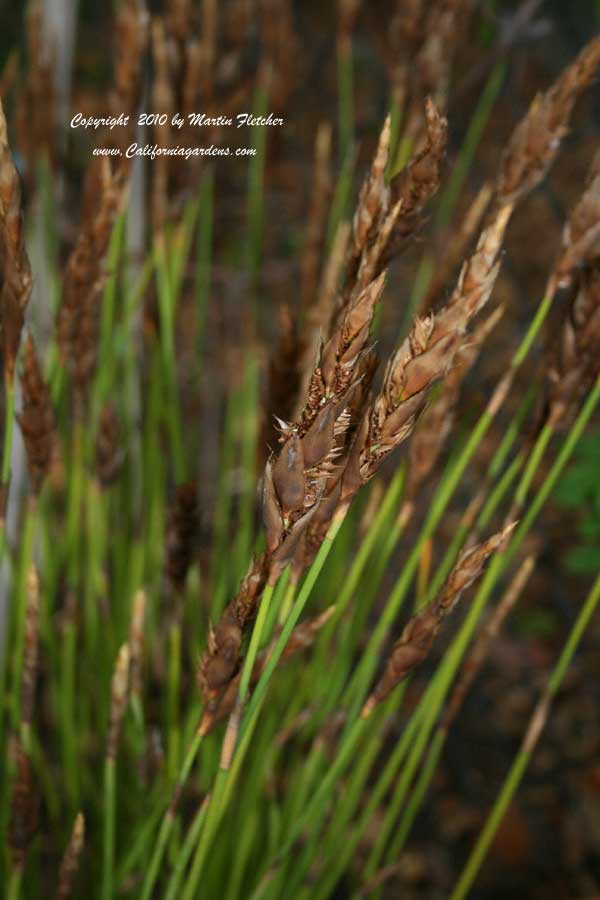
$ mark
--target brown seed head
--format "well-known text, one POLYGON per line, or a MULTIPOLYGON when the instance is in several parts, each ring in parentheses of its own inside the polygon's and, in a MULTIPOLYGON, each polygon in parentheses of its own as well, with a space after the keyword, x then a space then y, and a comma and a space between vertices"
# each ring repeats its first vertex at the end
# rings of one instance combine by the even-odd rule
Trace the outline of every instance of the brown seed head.
POLYGON ((126 708, 129 695, 129 682, 130 649, 128 643, 124 643, 119 651, 112 680, 110 717, 109 718, 109 731, 107 743, 107 759, 114 761, 117 755, 122 723, 126 708))
POLYGON ((430 603, 419 613, 411 618, 393 648, 384 672, 375 689, 367 701, 362 712, 363 717, 367 717, 378 704, 418 665, 427 657, 444 618, 453 610, 463 593, 479 576, 487 559, 504 544, 516 523, 515 522, 483 543, 463 552, 448 577, 438 597, 430 603))
POLYGON ((567 125, 575 102, 591 81, 600 62, 600 35, 587 44, 570 66, 566 68, 555 83, 544 93, 537 96, 531 105, 528 114, 516 128, 504 152, 497 188, 497 202, 501 204, 510 203, 514 204, 526 193, 532 190, 543 178, 557 155, 560 143, 567 131, 567 125))
POLYGON ((72 895, 79 866, 85 838, 85 822, 83 814, 79 812, 76 817, 71 835, 61 863, 56 896, 56 900, 70 900, 72 895))
POLYGON ((25 342, 23 360, 23 368, 21 376, 22 394, 22 411, 18 418, 23 435, 31 484, 35 493, 39 494, 45 479, 49 473, 58 447, 56 427, 53 408, 48 388, 42 376, 33 338, 28 334, 25 342))
POLYGON ((15 168, 8 143, 7 128, 3 108, 0 101, 0 335, 3 350, 5 370, 8 382, 12 384, 24 317, 24 312, 28 302, 31 290, 31 275, 29 263, 25 248, 19 177, 15 168))
POLYGON ((12 750, 16 771, 12 789, 7 841, 13 868, 22 868, 29 847, 37 831, 38 825, 38 797, 34 786, 30 762, 19 740, 13 739, 12 750))

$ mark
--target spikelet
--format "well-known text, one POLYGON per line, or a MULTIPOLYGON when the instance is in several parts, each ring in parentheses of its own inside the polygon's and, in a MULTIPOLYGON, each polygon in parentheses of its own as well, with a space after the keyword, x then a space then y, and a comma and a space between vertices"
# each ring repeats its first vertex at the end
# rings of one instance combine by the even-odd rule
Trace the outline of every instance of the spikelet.
POLYGON ((130 649, 128 643, 124 643, 120 649, 118 655, 112 680, 108 738, 107 743, 106 758, 113 761, 116 759, 120 737, 122 722, 126 709, 129 693, 129 679, 130 649))
POLYGON ((114 33, 114 86, 110 97, 112 114, 116 116, 123 114, 129 115, 130 119, 127 126, 116 129, 119 145, 123 151, 135 138, 136 121, 143 88, 143 63, 148 42, 149 28, 149 17, 142 0, 124 0, 118 6, 115 18, 114 33))
POLYGON ((16 771, 10 801, 10 817, 8 827, 7 843, 12 866, 16 869, 22 869, 28 849, 37 831, 38 825, 38 797, 34 786, 30 762, 19 740, 15 738, 12 742, 12 751, 16 771))
POLYGON ((205 707, 209 713, 217 708, 221 696, 227 685, 237 672, 244 630, 254 612, 265 585, 267 577, 268 555, 263 554, 251 562, 249 569, 241 584, 237 594, 227 606, 215 627, 210 629, 207 649, 201 659, 198 674, 198 680, 205 707))
POLYGON ((138 590, 133 598, 132 611, 128 639, 130 651, 130 666, 129 673, 132 696, 141 696, 142 662, 144 647, 144 628, 147 600, 146 591, 138 590))
POLYGON ((373 710, 414 668, 422 663, 429 653, 435 638, 444 620, 455 607, 466 589, 478 578, 488 557, 502 546, 517 523, 513 523, 500 532, 494 535, 485 542, 463 552, 448 577, 438 597, 412 618, 405 627, 399 639, 394 645, 384 672, 375 689, 363 707, 362 715, 365 719, 373 710))
POLYGON ((361 191, 353 223, 353 243, 347 266, 344 292, 337 305, 343 307, 349 297, 354 296, 383 271, 384 266, 405 247, 408 241, 418 230, 422 211, 439 187, 441 166, 446 151, 447 139, 447 122, 429 97, 425 104, 427 135, 424 147, 415 154, 404 170, 387 185, 385 175, 389 160, 391 121, 389 115, 385 121, 372 165, 361 191))
MULTIPOLYGON (((393 178, 390 187, 392 205, 400 201, 402 205, 401 212, 394 234, 395 241, 400 244, 408 239, 418 228, 420 214, 425 205, 437 191, 440 183, 442 162, 446 153, 448 124, 431 98, 427 97, 425 104, 426 139, 423 149, 417 152, 405 169, 393 178)), ((388 248, 388 257, 393 254, 388 248)))
POLYGON ((463 667, 462 673, 453 690, 441 726, 444 731, 448 731, 456 717, 473 682, 485 661, 494 640, 498 634, 503 623, 520 597, 535 567, 535 557, 529 556, 522 563, 506 589, 484 628, 476 639, 463 667))
POLYGON ((41 0, 29 0, 25 18, 25 28, 27 48, 27 63, 24 82, 18 96, 16 107, 16 125, 19 147, 24 156, 28 189, 34 190, 36 165, 43 156, 54 166, 57 156, 58 115, 57 110, 57 94, 54 82, 56 67, 55 55, 48 43, 48 34, 41 0))
POLYGON ((526 116, 515 130, 504 152, 498 182, 497 199, 500 204, 514 204, 533 189, 543 178, 555 159, 561 142, 567 131, 567 124, 576 101, 591 81, 600 62, 600 35, 586 45, 571 65, 566 68, 551 88, 534 99, 526 116))
POLYGON ((100 299, 106 275, 104 264, 112 229, 124 197, 124 187, 122 174, 111 171, 109 159, 105 157, 95 157, 87 172, 81 225, 78 240, 68 260, 63 279, 62 297, 57 316, 57 337, 62 359, 73 377, 76 402, 76 413, 81 414, 88 385, 95 368, 99 333, 100 299))
POLYGON ((0 101, 0 336, 4 361, 5 377, 9 386, 13 383, 15 364, 19 346, 25 311, 31 291, 31 275, 28 257, 25 248, 19 178, 9 149, 6 123, 3 107, 0 101))
MULTIPOLYGON (((169 52, 168 40, 163 20, 155 18, 152 24, 152 52, 155 71, 152 92, 153 107, 168 116, 165 124, 154 124, 154 139, 157 145, 166 148, 170 147, 172 139, 170 121, 175 111, 175 101, 169 52)), ((155 233, 159 233, 167 222, 169 208, 167 196, 170 176, 169 156, 160 155, 154 162, 152 189, 152 219, 155 233)))
MULTIPOLYGON (((297 625, 292 632, 280 658, 280 664, 304 651, 308 650, 313 644, 316 637, 330 619, 335 610, 335 605, 331 605, 322 613, 297 625)), ((210 733, 217 723, 230 715, 233 710, 238 694, 240 677, 239 673, 228 683, 216 710, 205 711, 201 728, 203 734, 210 733)), ((258 655, 251 676, 251 686, 255 686, 260 678, 277 641, 276 636, 267 648, 258 655)))
POLYGON ((446 440, 454 424, 457 404, 462 382, 474 364, 485 341, 502 316, 503 308, 499 307, 491 313, 476 327, 470 341, 462 345, 455 358, 454 364, 441 386, 439 393, 429 404, 420 420, 410 443, 409 454, 409 465, 405 490, 405 499, 414 498, 434 467, 446 440))
POLYGON ((83 813, 79 812, 76 816, 71 835, 61 863, 59 874, 56 900, 68 900, 72 897, 85 839, 85 822, 83 813))
POLYGON ((589 389, 600 368, 600 265, 596 264, 581 274, 578 286, 563 323, 558 350, 549 372, 550 382, 546 422, 554 429, 567 426, 575 411, 579 400, 589 389))
POLYGON ((29 474, 34 493, 39 494, 42 486, 51 469, 58 447, 56 426, 53 408, 48 388, 42 376, 34 342, 32 336, 28 334, 24 345, 23 368, 21 376, 22 394, 22 411, 18 418, 24 440, 29 474))
POLYGON ((546 422, 553 428, 568 424, 580 398, 586 393, 600 369, 600 153, 593 161, 586 189, 569 216, 563 235, 563 250, 551 276, 548 292, 552 291, 555 285, 571 285, 572 297, 562 328, 558 348, 549 370, 550 387, 546 422))

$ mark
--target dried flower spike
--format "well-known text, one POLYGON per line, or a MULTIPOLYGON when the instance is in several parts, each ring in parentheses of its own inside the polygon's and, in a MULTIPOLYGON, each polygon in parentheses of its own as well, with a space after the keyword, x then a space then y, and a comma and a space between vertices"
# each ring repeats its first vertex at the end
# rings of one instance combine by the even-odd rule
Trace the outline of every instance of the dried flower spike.
POLYGON ((42 375, 33 338, 28 334, 24 345, 23 366, 21 381, 23 394, 22 403, 22 411, 19 417, 19 422, 23 435, 30 478, 34 492, 39 494, 44 481, 50 471, 57 446, 57 437, 54 413, 49 391, 42 375))
POLYGON ((12 385, 17 354, 19 346, 25 311, 30 295, 32 282, 29 261, 25 249, 19 178, 9 149, 6 122, 2 105, 0 100, 0 334, 7 384, 12 385))
POLYGON ((15 869, 22 869, 28 849, 37 830, 38 824, 38 798, 35 791, 29 759, 18 739, 14 739, 12 748, 16 770, 15 778, 13 784, 10 805, 10 816, 7 841, 12 865, 15 869))
POLYGON ((120 647, 112 681, 110 714, 109 719, 109 730, 107 744, 107 759, 112 760, 116 759, 122 723, 126 708, 129 694, 129 679, 130 649, 127 642, 120 647))
POLYGON ((85 822, 83 814, 79 812, 76 817, 70 839, 64 854, 59 873, 58 886, 55 900, 70 900, 72 895, 79 866, 85 838, 85 822))
POLYGON ((485 542, 463 552, 448 577, 438 597, 412 618, 405 627, 399 639, 394 646, 384 672, 375 689, 363 707, 362 715, 365 719, 409 673, 427 657, 437 634, 445 618, 455 607, 465 590, 478 578, 488 557, 503 545, 517 523, 513 523, 500 532, 494 535, 485 542))

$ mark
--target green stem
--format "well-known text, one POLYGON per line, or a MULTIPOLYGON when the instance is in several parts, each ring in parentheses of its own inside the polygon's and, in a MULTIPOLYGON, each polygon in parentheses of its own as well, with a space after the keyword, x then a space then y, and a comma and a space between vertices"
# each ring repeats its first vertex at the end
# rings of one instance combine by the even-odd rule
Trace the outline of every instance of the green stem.
POLYGON ((105 761, 104 772, 104 819, 103 842, 102 896, 102 900, 113 900, 115 833, 115 760, 107 756, 105 761))
POLYGON ((520 749, 511 767, 497 798, 459 879, 451 895, 450 900, 463 900, 471 887, 509 805, 521 781, 538 741, 549 711, 553 699, 560 686, 590 620, 600 600, 600 576, 598 576, 575 621, 561 654, 547 683, 546 688, 534 711, 520 749))
POLYGON ((172 800, 162 819, 158 835, 142 887, 140 900, 149 900, 152 895, 166 846, 172 830, 175 819, 176 803, 181 791, 186 783, 199 751, 203 737, 201 731, 197 730, 189 747, 180 770, 174 790, 172 800))

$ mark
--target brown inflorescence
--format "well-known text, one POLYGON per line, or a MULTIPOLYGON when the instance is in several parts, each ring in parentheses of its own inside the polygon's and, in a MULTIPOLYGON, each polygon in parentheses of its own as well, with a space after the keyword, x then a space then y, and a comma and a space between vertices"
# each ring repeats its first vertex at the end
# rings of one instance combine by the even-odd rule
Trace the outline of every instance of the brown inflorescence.
POLYGON ((85 838, 85 822, 83 814, 79 812, 76 817, 71 835, 61 863, 59 874, 56 900, 70 900, 72 895, 79 866, 85 838))
POLYGON ((3 108, 0 101, 0 335, 4 364, 5 377, 8 385, 12 386, 16 361, 24 318, 24 313, 30 296, 32 283, 29 262, 25 248, 24 231, 21 204, 21 192, 19 178, 9 149, 6 121, 3 108))
MULTIPOLYGON (((335 610, 335 606, 331 606, 322 613, 301 623, 293 630, 280 658, 280 664, 304 651, 311 647, 317 635, 330 619, 335 610)), ((209 733, 217 723, 229 715, 233 710, 237 697, 240 679, 239 673, 228 682, 226 689, 220 698, 217 709, 206 713, 201 728, 204 733, 209 733)), ((258 655, 251 676, 250 686, 255 686, 262 674, 276 642, 276 637, 268 647, 258 655)))
POLYGON ((16 771, 11 794, 7 842, 12 866, 16 869, 22 868, 29 847, 37 831, 38 825, 38 797, 33 781, 30 760, 19 740, 14 738, 12 745, 15 767, 16 771))
POLYGON ((21 375, 22 395, 22 411, 18 418, 24 441, 29 474, 34 493, 39 494, 42 486, 51 469, 58 447, 55 417, 48 387, 42 375, 33 338, 29 333, 24 343, 23 366, 21 375))
MULTIPOLYGON (((415 320, 407 337, 388 362, 381 392, 369 403, 374 364, 368 343, 373 312, 383 287, 383 266, 395 235, 403 241, 414 231, 422 206, 438 187, 440 162, 445 150, 447 125, 431 100, 427 104, 428 142, 392 188, 386 183, 391 123, 386 120, 371 169, 360 192, 342 290, 338 293, 301 414, 294 423, 280 422, 282 449, 266 465, 263 494, 263 516, 268 550, 252 564, 251 571, 210 636, 208 649, 201 662, 200 679, 207 710, 215 710, 229 680, 236 675, 244 630, 259 602, 265 583, 273 584, 289 563, 295 581, 312 561, 333 520, 343 516, 357 491, 372 478, 388 454, 408 438, 426 404, 431 388, 449 375, 459 354, 471 345, 470 325, 487 303, 497 279, 504 236, 515 206, 541 180, 554 160, 575 100, 590 80, 600 59, 600 38, 593 40, 547 92, 541 95, 515 130, 504 154, 491 209, 472 254, 464 262, 456 286, 445 306, 439 312, 415 320)), ((490 400, 490 409, 496 409, 510 388, 510 372, 490 400)))
POLYGON ((485 542, 463 552, 459 558, 436 599, 429 603, 423 610, 412 617, 403 630, 401 636, 394 645, 382 676, 363 707, 362 716, 367 717, 410 672, 428 656, 436 636, 444 620, 455 607, 464 592, 479 576, 487 559, 504 544, 516 523, 514 523, 494 535, 485 542))
POLYGON ((62 358, 73 379, 77 414, 81 415, 88 386, 96 366, 98 345, 101 295, 106 276, 105 261, 112 229, 124 197, 124 184, 122 174, 111 170, 110 160, 106 157, 95 157, 87 172, 81 225, 77 242, 68 260, 63 278, 62 297, 57 316, 57 338, 62 358))
POLYGON ((106 755, 106 759, 114 761, 117 755, 123 719, 128 701, 130 681, 129 673, 130 661, 130 649, 128 643, 124 643, 119 651, 112 680, 111 693, 111 704, 109 718, 109 728, 106 755))

